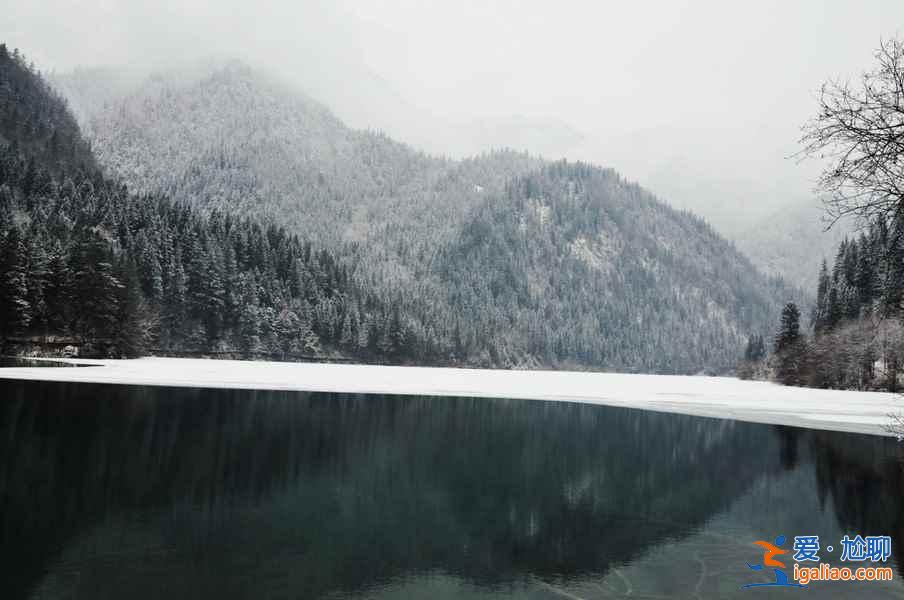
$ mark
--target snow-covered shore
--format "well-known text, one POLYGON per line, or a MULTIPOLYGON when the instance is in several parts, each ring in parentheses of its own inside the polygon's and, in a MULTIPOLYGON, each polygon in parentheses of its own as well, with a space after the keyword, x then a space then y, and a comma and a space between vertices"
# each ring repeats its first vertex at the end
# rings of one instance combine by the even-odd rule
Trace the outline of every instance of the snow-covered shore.
POLYGON ((92 368, 48 367, 17 367, 0 369, 0 379, 13 379, 165 386, 453 396, 515 398, 593 403, 773 424, 886 435, 891 413, 904 413, 904 398, 890 393, 821 390, 786 387, 765 382, 745 381, 724 377, 640 375, 554 371, 518 371, 357 365, 237 361, 165 358, 143 358, 134 360, 70 360, 65 362, 100 365, 92 368))

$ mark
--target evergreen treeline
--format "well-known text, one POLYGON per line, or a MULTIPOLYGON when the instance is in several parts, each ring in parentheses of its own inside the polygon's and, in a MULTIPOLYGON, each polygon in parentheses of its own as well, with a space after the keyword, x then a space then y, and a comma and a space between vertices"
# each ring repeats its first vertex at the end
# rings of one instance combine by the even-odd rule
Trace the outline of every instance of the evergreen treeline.
POLYGON ((776 379, 786 384, 847 389, 871 389, 882 388, 895 391, 904 351, 904 330, 900 322, 904 287, 904 214, 898 213, 895 218, 876 220, 857 237, 844 239, 839 246, 832 268, 824 260, 818 278, 817 297, 812 316, 812 334, 809 338, 800 330, 800 310, 794 305, 786 306, 774 347, 774 366, 776 379))
POLYGON ((813 316, 814 333, 820 334, 832 332, 845 322, 853 321, 876 314, 889 315, 898 312, 904 292, 904 244, 900 238, 902 223, 894 222, 890 228, 884 219, 876 222, 858 238, 842 240, 838 248, 831 273, 825 260, 819 273, 816 304, 813 316))
POLYGON ((205 215, 158 195, 131 195, 124 186, 102 176, 64 103, 20 54, 0 45, 0 318, 0 339, 27 336, 71 336, 85 343, 83 350, 91 354, 136 356, 151 349, 309 354, 321 352, 323 344, 357 354, 378 353, 389 358, 402 354, 402 319, 370 295, 356 293, 345 268, 324 250, 317 251, 283 229, 213 211, 205 215))

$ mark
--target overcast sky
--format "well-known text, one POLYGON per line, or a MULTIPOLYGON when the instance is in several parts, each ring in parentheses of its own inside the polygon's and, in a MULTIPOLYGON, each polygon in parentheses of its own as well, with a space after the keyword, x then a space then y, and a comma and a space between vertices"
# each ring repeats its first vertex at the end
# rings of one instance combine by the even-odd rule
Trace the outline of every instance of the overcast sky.
POLYGON ((377 127, 434 152, 469 153, 481 144, 524 143, 544 152, 587 159, 616 168, 678 204, 711 203, 752 213, 809 195, 815 168, 786 158, 795 151, 800 125, 815 111, 815 91, 826 78, 855 76, 869 66, 880 38, 904 33, 904 0, 830 1, 643 1, 558 0, 316 1, 161 0, 156 2, 99 0, 68 1, 30 0, 5 7, 0 17, 0 39, 25 51, 43 69, 65 70, 77 66, 137 64, 155 65, 212 55, 236 57, 263 66, 308 90, 353 125, 377 127), (493 119, 509 120, 519 116, 518 127, 535 130, 521 136, 510 127, 493 128, 493 119), (467 123, 483 118, 483 134, 469 137, 467 123))

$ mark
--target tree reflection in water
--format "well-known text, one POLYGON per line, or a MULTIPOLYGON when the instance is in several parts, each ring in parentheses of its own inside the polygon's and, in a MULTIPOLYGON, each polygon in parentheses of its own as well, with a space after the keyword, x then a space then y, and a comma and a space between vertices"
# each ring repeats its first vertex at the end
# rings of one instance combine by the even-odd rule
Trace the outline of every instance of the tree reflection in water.
POLYGON ((403 590, 419 577, 454 581, 452 596, 515 595, 531 582, 547 585, 598 578, 654 549, 697 533, 757 484, 798 468, 815 468, 820 498, 831 497, 839 522, 864 533, 903 534, 897 502, 901 488, 900 461, 894 441, 606 407, 541 401, 342 395, 46 383, 0 382, 0 542, 5 598, 64 592, 68 597, 280 597, 311 598, 378 590, 403 590))

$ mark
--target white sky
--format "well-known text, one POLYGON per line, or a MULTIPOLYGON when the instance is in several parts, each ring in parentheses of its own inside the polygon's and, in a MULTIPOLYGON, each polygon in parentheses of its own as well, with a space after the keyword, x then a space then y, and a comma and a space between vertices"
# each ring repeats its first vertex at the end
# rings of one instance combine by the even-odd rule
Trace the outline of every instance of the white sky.
MULTIPOLYGON (((786 159, 795 149, 801 123, 814 113, 816 89, 830 76, 855 76, 872 65, 872 52, 881 38, 904 33, 904 1, 760 0, 743 1, 461 0, 310 1, 164 0, 157 2, 100 0, 16 2, 0 11, 0 40, 21 48, 43 68, 61 70, 80 65, 168 62, 212 55, 232 56, 266 66, 321 98, 352 125, 378 127, 432 151, 443 151, 451 127, 475 118, 524 116, 549 118, 583 134, 583 141, 560 152, 614 167, 679 204, 718 203, 752 213, 809 195, 815 168, 786 159)), ((474 150, 460 143, 449 152, 474 150)))

